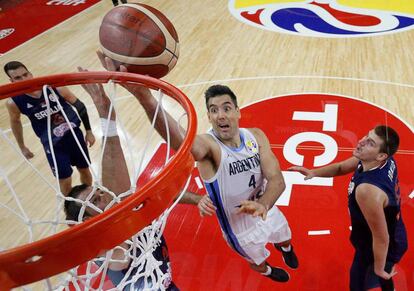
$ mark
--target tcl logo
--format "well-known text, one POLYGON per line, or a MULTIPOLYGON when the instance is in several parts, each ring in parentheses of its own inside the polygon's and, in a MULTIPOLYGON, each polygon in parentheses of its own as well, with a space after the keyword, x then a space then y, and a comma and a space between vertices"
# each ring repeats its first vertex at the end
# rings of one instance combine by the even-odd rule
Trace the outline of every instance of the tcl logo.
MULTIPOLYGON (((322 197, 324 191, 346 192, 349 181, 344 181, 337 178, 315 178, 305 181, 303 176, 297 172, 283 171, 293 165, 304 166, 310 168, 320 167, 349 158, 358 141, 377 125, 384 124, 393 128, 400 134, 400 146, 395 158, 398 164, 400 181, 405 184, 405 193, 413 188, 409 169, 414 162, 411 152, 414 147, 414 139, 413 130, 404 122, 392 113, 371 103, 355 98, 328 94, 310 93, 274 97, 256 102, 241 109, 241 116, 240 127, 257 127, 263 130, 268 137, 273 151, 279 160, 286 185, 286 189, 277 201, 278 205, 287 206, 295 203, 295 193, 302 194, 304 189, 307 194, 313 193, 314 197, 322 197), (301 185, 297 190, 294 185, 301 185)), ((409 192, 401 195, 409 196, 409 192)))

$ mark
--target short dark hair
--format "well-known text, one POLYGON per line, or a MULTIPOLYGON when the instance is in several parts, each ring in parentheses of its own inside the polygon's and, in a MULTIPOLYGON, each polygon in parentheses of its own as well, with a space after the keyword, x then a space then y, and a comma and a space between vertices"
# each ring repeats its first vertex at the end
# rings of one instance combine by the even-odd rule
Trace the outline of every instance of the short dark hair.
POLYGON ((397 132, 392 128, 384 125, 377 125, 374 130, 376 135, 380 137, 383 142, 380 147, 380 151, 381 153, 385 153, 389 156, 393 156, 398 149, 399 145, 399 136, 397 132))
POLYGON ((4 71, 10 78, 9 71, 11 70, 15 70, 21 67, 25 68, 28 71, 27 67, 22 63, 18 61, 10 61, 4 65, 4 71))
MULTIPOLYGON (((79 216, 82 205, 81 203, 71 200, 65 200, 64 205, 64 209, 66 216, 66 220, 69 220, 78 221, 79 216)), ((67 197, 78 198, 81 192, 85 190, 88 186, 89 185, 83 184, 75 186, 74 186, 68 194, 67 197)), ((89 217, 90 216, 85 210, 84 216, 83 218, 89 217)))
POLYGON ((210 99, 211 98, 218 96, 224 95, 228 95, 230 96, 232 101, 236 107, 237 109, 238 105, 237 102, 237 98, 233 91, 227 86, 223 85, 212 85, 206 90, 204 94, 205 96, 205 101, 207 109, 208 109, 208 102, 210 99))

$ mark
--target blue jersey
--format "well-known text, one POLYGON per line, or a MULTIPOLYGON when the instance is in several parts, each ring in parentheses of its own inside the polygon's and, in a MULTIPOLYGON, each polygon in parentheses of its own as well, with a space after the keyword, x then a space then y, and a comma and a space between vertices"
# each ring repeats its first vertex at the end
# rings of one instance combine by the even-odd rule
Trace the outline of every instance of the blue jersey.
MULTIPOLYGON (((43 92, 39 98, 25 94, 13 97, 12 98, 22 114, 26 115, 30 120, 33 129, 35 133, 40 139, 43 145, 48 146, 49 141, 48 136, 48 122, 47 124, 48 112, 47 106, 43 92)), ((63 115, 50 88, 48 88, 47 91, 50 104, 51 122, 51 133, 53 144, 57 144, 62 138, 66 134, 71 131, 63 115)), ((53 91, 56 95, 73 128, 76 128, 80 126, 80 119, 72 107, 59 93, 55 88, 53 91)))
POLYGON ((348 191, 348 205, 351 218, 352 227, 351 236, 351 242, 356 249, 365 253, 373 262, 372 235, 369 226, 360 209, 355 196, 356 190, 359 185, 365 183, 373 185, 385 192, 388 197, 388 205, 384 208, 384 212, 386 220, 389 237, 389 247, 387 256, 387 260, 395 263, 399 261, 407 248, 407 238, 406 231, 401 214, 400 190, 399 187, 397 166, 393 158, 389 158, 383 166, 364 172, 360 161, 350 183, 348 191))

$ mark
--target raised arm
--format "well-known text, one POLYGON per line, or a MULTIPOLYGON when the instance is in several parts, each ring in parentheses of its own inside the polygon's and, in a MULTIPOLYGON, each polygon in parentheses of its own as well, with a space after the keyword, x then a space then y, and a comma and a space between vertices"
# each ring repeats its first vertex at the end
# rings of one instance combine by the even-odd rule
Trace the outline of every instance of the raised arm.
MULTIPOLYGON (((126 89, 134 95, 144 109, 150 121, 152 121, 155 114, 158 102, 152 95, 149 89, 143 86, 137 85, 123 85, 126 89)), ((211 143, 204 136, 196 136, 191 151, 196 161, 200 161, 207 158, 211 155, 211 143)), ((171 142, 171 147, 176 151, 180 146, 184 138, 182 134, 184 131, 178 123, 173 117, 166 112, 165 111, 169 130, 171 142)), ((158 112, 155 124, 155 128, 165 141, 167 139, 167 134, 164 116, 161 112, 158 112)), ((112 60, 106 57, 99 51, 97 53, 103 67, 110 71, 116 71, 115 66, 112 61, 112 60)), ((121 65, 120 70, 124 72, 127 72, 126 68, 121 65)))
MULTIPOLYGON (((127 166, 116 127, 116 115, 114 111, 112 113, 109 120, 105 119, 108 117, 111 102, 107 96, 101 84, 86 84, 81 86, 88 92, 94 103, 100 117, 102 126, 102 131, 105 131, 107 124, 109 124, 109 129, 103 156, 102 165, 102 184, 116 194, 122 193, 130 189, 130 180, 127 166)), ((77 69, 81 71, 85 71, 81 68, 77 69)))
POLYGON ((24 142, 23 129, 21 121, 21 113, 19 109, 12 99, 11 98, 7 101, 6 105, 9 115, 10 124, 13 134, 20 149, 22 153, 26 158, 27 159, 34 157, 34 154, 29 150, 31 149, 27 148, 24 142))
POLYGON ((337 163, 330 164, 326 166, 318 168, 313 169, 309 169, 304 167, 298 166, 294 166, 287 169, 290 171, 297 171, 303 174, 305 177, 305 181, 314 177, 331 177, 349 174, 354 171, 357 167, 358 163, 358 158, 352 157, 348 159, 337 163))
POLYGON ((95 142, 95 138, 92 132, 89 119, 88 113, 86 107, 83 102, 78 99, 68 88, 64 87, 59 87, 58 90, 59 92, 65 100, 71 104, 76 109, 81 120, 85 128, 86 133, 85 134, 85 140, 89 146, 92 146, 95 142))

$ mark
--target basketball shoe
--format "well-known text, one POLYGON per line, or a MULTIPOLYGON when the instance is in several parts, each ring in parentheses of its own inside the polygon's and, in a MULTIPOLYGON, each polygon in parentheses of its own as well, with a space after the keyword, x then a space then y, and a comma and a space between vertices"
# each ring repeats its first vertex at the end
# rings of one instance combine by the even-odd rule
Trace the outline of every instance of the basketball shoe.
POLYGON ((282 254, 283 259, 286 265, 293 269, 297 269, 299 264, 298 261, 298 259, 296 255, 293 250, 293 246, 291 244, 291 250, 289 251, 285 251, 281 248, 283 247, 277 246, 275 244, 275 248, 281 252, 282 254))
POLYGON ((287 282, 290 278, 289 274, 284 270, 280 268, 274 267, 271 266, 267 264, 267 266, 271 268, 271 273, 267 275, 264 275, 274 281, 279 282, 287 282))

